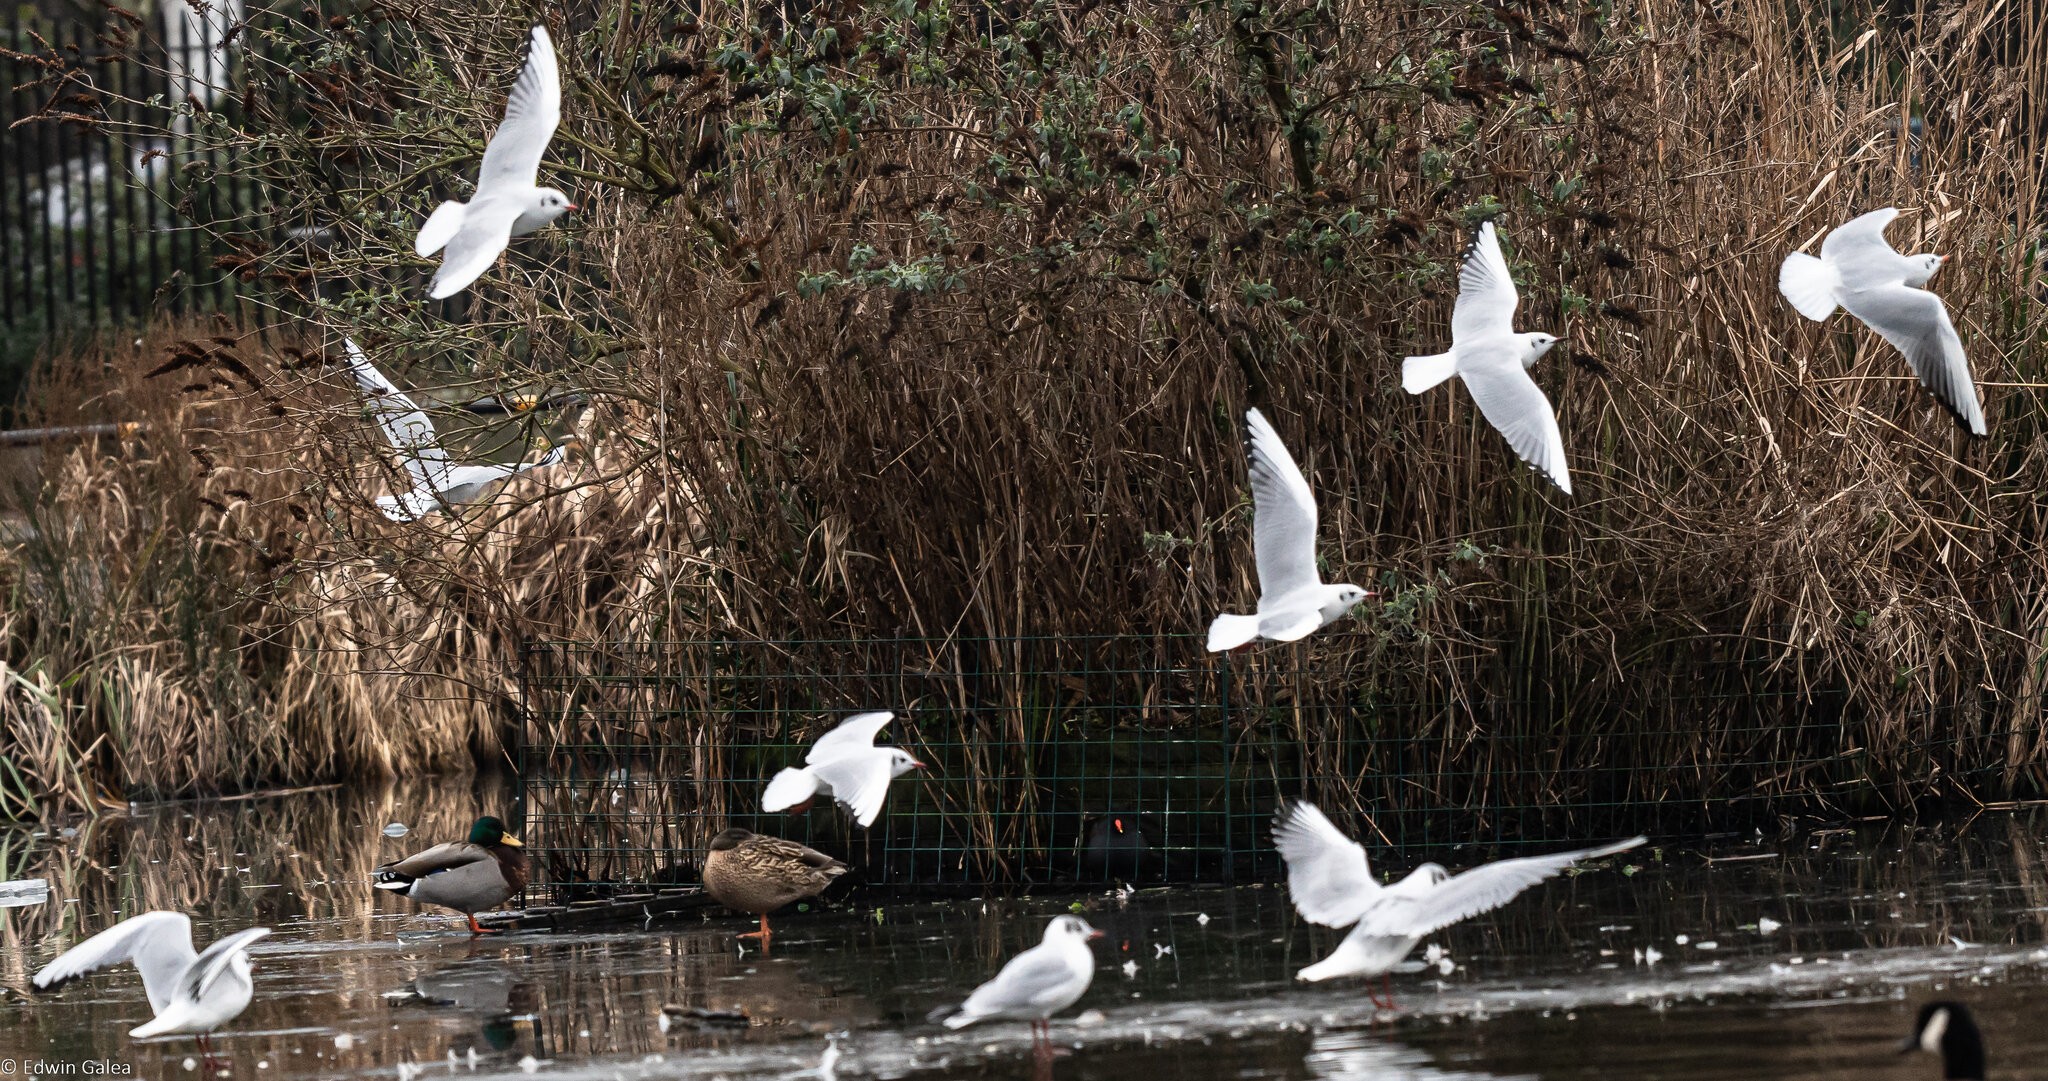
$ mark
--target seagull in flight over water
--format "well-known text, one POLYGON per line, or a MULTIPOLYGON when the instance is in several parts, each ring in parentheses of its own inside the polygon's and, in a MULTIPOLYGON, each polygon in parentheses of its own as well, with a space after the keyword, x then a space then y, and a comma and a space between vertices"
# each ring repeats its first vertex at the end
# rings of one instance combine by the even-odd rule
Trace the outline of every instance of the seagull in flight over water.
POLYGON ((418 230, 415 253, 425 258, 444 250, 443 261, 428 291, 431 298, 441 299, 462 291, 483 274, 506 248, 511 238, 536 232, 576 206, 557 188, 536 186, 541 159, 558 126, 561 113, 560 77, 552 41, 544 26, 533 27, 529 57, 508 98, 505 119, 486 146, 473 196, 467 203, 444 201, 418 230))
POLYGON ((1839 304, 1901 351, 1923 387, 1974 437, 1988 435, 1964 349, 1946 308, 1939 296, 1922 288, 1945 261, 1938 254, 1902 255, 1884 239, 1884 229, 1900 213, 1895 207, 1870 211, 1831 231, 1823 240, 1820 258, 1794 251, 1780 266, 1779 289, 1800 313, 1815 322, 1827 319, 1839 304))
MULTIPOLYGON (((1354 927, 1330 957, 1298 971, 1297 980, 1318 981, 1345 976, 1387 976, 1429 933, 1503 906, 1530 887, 1559 874, 1578 861, 1618 853, 1644 844, 1642 836, 1602 847, 1497 861, 1454 875, 1438 864, 1427 862, 1396 883, 1384 887, 1371 874, 1364 849, 1344 834, 1313 804, 1297 801, 1283 804, 1275 820, 1272 837, 1287 866, 1290 896, 1298 912, 1311 922, 1330 927, 1354 927)), ((1375 1005, 1393 1006, 1390 983, 1384 1004, 1373 994, 1375 1005)))

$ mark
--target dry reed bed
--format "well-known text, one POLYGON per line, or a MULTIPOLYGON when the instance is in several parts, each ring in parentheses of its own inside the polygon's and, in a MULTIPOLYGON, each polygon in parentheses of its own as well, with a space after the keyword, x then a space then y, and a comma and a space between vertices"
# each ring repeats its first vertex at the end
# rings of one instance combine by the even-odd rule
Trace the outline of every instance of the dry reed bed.
MULTIPOLYGON (((2033 221, 2040 217, 2048 30, 2031 9, 1977 0, 1924 9, 1638 0, 1599 10, 1563 4, 1101 5, 1085 1, 990 8, 827 3, 802 10, 711 4, 698 16, 575 9, 559 29, 570 99, 549 169, 587 208, 569 229, 524 241, 452 322, 410 300, 425 277, 405 226, 456 185, 518 59, 531 11, 495 1, 463 14, 406 2, 317 25, 258 15, 244 94, 202 137, 253 166, 280 220, 332 222, 341 239, 315 260, 226 218, 216 226, 295 326, 356 334, 417 383, 576 384, 603 403, 584 424, 601 454, 570 499, 412 530, 370 521, 359 421, 315 369, 275 365, 290 417, 266 416, 247 387, 247 454, 280 458, 234 529, 260 534, 317 485, 320 522, 267 602, 274 666, 230 695, 188 648, 177 685, 202 714, 283 707, 315 731, 233 767, 274 779, 438 765, 494 750, 522 639, 1009 635, 1187 629, 1254 595, 1237 417, 1263 405, 1319 485, 1329 571, 1388 591, 1351 663, 1362 692, 1444 706, 1420 732, 1453 764, 1546 736, 1693 772, 1630 798, 1699 797, 1726 760, 1785 763, 1776 785, 1799 787, 1799 763, 1827 760, 1896 799, 1930 791, 1929 739, 1964 738, 1955 767, 2005 766, 1978 793, 2041 789, 2043 401, 2033 221), (1870 334, 1803 323, 1774 291, 1777 261, 1853 211, 1907 206, 1894 241, 1954 256, 1940 276, 1987 400, 1993 438, 1968 442, 1870 334), (1524 292, 1523 322, 1567 338, 1537 374, 1558 408, 1579 492, 1563 499, 1520 471, 1460 390, 1403 395, 1398 358, 1441 348, 1463 233, 1498 210, 1524 292), (1822 736, 1759 745, 1755 725, 1819 702, 1838 724, 1822 736), (470 121, 426 130, 411 120, 432 108, 470 121)), ((154 763, 125 777, 174 787, 223 777, 154 763)), ((145 632, 139 657, 176 652, 145 632)))

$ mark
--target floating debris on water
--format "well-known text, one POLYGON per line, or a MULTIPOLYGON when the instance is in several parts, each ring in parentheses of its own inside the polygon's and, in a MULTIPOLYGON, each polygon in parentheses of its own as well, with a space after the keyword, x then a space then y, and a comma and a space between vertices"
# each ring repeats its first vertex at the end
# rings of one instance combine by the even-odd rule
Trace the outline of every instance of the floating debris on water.
POLYGON ((1122 972, 1126 978, 1135 978, 1139 970, 1139 966, 1135 960, 1127 960, 1122 967, 1122 972))
POLYGON ((406 836, 410 831, 409 827, 402 823, 393 822, 386 825, 382 831, 385 836, 392 838, 398 838, 406 836))
POLYGON ((1758 921, 1757 928, 1760 934, 1769 935, 1782 927, 1781 922, 1769 917, 1761 917, 1758 921))
POLYGON ((43 904, 49 899, 49 885, 45 878, 32 878, 0 882, 0 908, 23 907, 43 904))

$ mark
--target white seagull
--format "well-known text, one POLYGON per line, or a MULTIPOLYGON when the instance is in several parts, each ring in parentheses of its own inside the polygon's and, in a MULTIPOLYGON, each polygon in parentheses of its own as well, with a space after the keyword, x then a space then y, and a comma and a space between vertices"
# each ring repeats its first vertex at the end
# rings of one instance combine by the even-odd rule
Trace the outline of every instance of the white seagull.
POLYGON ((466 288, 496 261, 513 237, 533 233, 576 207, 559 189, 537 186, 538 170, 544 153, 559 123, 561 108, 560 78, 552 42, 544 26, 535 26, 529 56, 509 96, 504 120, 485 148, 473 197, 466 203, 444 201, 419 229, 414 250, 425 258, 446 247, 443 262, 430 287, 429 296, 440 300, 466 288))
POLYGON ((1886 242, 1883 229, 1900 213, 1895 207, 1868 212, 1831 231, 1823 240, 1819 259, 1798 251, 1787 256, 1780 269, 1779 288, 1799 313, 1816 322, 1828 318, 1839 304, 1902 352, 1922 385, 1973 435, 1986 436, 1987 429, 1963 347, 1941 298, 1922 288, 1945 261, 1937 254, 1902 255, 1886 242))
POLYGON ((531 469, 558 464, 567 457, 567 444, 559 442, 533 463, 452 465, 429 418, 416 404, 370 362, 368 356, 349 338, 343 341, 356 382, 363 393, 367 411, 402 458, 413 489, 376 498, 376 505, 393 521, 413 521, 456 504, 477 499, 489 485, 531 469))
POLYGON ((1089 941, 1103 936, 1078 915, 1060 915, 1051 921, 1040 944, 1010 959, 993 979, 979 986, 957 1010, 939 1010, 931 1016, 953 1030, 988 1020, 1022 1020, 1032 1022, 1034 1041, 1050 1051, 1050 1017, 1077 1002, 1091 985, 1096 962, 1089 941))
POLYGON ((770 781, 763 795, 763 811, 771 813, 787 810, 796 813, 807 809, 820 796, 834 799, 864 828, 871 826, 879 814, 892 779, 914 769, 922 769, 925 765, 899 748, 873 745, 881 729, 894 718, 890 711, 855 714, 816 741, 801 768, 784 768, 770 781))
POLYGON ((1455 375, 1462 379, 1485 418, 1505 437, 1517 455, 1568 494, 1573 492, 1554 408, 1527 370, 1559 341, 1550 333, 1516 333, 1512 321, 1520 298, 1498 243, 1494 223, 1488 220, 1480 228, 1464 255, 1459 277, 1460 287, 1451 322, 1453 344, 1449 352, 1426 356, 1409 356, 1403 363, 1403 388, 1418 395, 1455 375))
MULTIPOLYGON (((1502 906, 1525 890, 1566 870, 1576 861, 1618 853, 1645 843, 1644 836, 1592 849, 1496 861, 1453 876, 1440 865, 1428 862, 1391 886, 1382 886, 1370 873, 1364 849, 1344 835, 1312 803, 1284 803, 1275 819, 1273 838, 1286 863, 1291 897, 1298 912, 1311 922, 1332 927, 1356 926, 1329 957, 1296 973, 1299 980, 1318 981, 1349 975, 1384 976, 1395 968, 1427 934, 1502 906)), ((1384 1005, 1392 1006, 1390 984, 1384 1005)))
POLYGON ((1220 614, 1209 627, 1207 649, 1213 652, 1237 648, 1258 639, 1293 642, 1334 621, 1373 593, 1352 584, 1323 584, 1317 565, 1315 547, 1318 517, 1313 495, 1303 474, 1261 412, 1255 408, 1246 412, 1250 438, 1250 481, 1254 496, 1254 549, 1261 594, 1255 615, 1220 614))
POLYGON ((182 913, 154 910, 119 923, 78 944, 35 973, 32 979, 35 988, 47 990, 72 980, 124 962, 132 963, 140 974, 155 1017, 128 1033, 138 1038, 162 1035, 197 1035, 203 1048, 208 1045, 207 1035, 242 1013, 254 994, 247 947, 272 932, 267 928, 250 928, 222 938, 201 953, 194 952, 190 919, 182 913))

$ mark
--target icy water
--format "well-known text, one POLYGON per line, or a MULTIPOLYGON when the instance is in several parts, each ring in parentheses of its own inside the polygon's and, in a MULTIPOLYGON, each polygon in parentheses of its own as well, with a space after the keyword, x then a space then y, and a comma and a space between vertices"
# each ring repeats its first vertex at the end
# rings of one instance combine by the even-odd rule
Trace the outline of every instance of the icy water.
MULTIPOLYGON (((50 901, 0 914, 0 1080, 33 1072, 168 1079, 208 1077, 189 1039, 131 1040, 124 1032, 150 1015, 140 983, 127 968, 31 998, 26 977, 69 944, 131 912, 173 906, 193 913, 203 941, 257 923, 277 930, 255 949, 257 1001, 219 1041, 221 1068, 238 1078, 475 1077, 790 1079, 816 1064, 829 1032, 843 1032, 840 1078, 1224 1079, 1939 1078, 1938 1060, 1891 1053, 1918 1003, 1940 995, 1968 1000, 1986 1031, 1994 1078, 2032 1076, 2048 1053, 2048 956, 2041 923, 2048 907, 2039 815, 1997 815, 1931 828, 1884 827, 1641 851, 1638 858, 1539 887, 1506 910, 1439 935, 1449 966, 1394 978, 1402 1012, 1377 1017, 1356 983, 1298 985, 1290 975, 1336 944, 1337 934, 1300 923, 1275 887, 933 903, 865 899, 781 918, 772 958, 735 947, 745 920, 721 916, 601 933, 522 933, 471 940, 452 916, 422 914, 366 885, 376 862, 462 832, 474 814, 503 806, 501 794, 455 786, 156 807, 90 824, 72 838, 0 833, 0 877, 50 877, 50 901), (1047 918, 1078 903, 1105 932, 1095 987, 1054 1029, 1066 1055, 1034 1060, 1022 1024, 947 1032, 923 1021, 1037 939, 1047 918), (739 1031, 662 1033, 655 1020, 663 1002, 745 1012, 753 1023, 739 1031), (415 827, 395 841, 379 832, 391 820, 415 827)), ((1459 867, 1477 854, 1405 853, 1394 871, 1432 857, 1459 867)))

